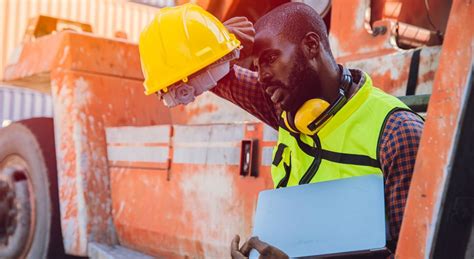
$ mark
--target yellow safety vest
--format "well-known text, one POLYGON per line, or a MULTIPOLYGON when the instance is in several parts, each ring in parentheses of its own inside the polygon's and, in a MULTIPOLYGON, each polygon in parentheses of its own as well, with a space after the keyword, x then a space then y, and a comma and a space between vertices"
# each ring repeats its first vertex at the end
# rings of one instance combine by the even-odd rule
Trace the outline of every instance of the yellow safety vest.
POLYGON ((356 93, 315 136, 310 136, 300 133, 294 133, 286 129, 283 122, 279 128, 278 142, 273 151, 272 176, 275 188, 340 179, 350 177, 374 174, 382 174, 379 156, 379 143, 387 118, 394 112, 400 110, 412 111, 398 99, 373 86, 370 77, 365 73, 361 80, 365 80, 362 86, 356 93))

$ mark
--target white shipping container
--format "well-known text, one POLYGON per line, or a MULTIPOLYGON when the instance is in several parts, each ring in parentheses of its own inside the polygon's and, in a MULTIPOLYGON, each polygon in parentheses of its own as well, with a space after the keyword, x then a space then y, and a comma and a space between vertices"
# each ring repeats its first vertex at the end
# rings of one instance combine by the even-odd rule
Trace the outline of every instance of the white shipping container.
POLYGON ((4 85, 0 85, 0 127, 6 126, 15 121, 37 117, 53 117, 53 109, 52 100, 50 95, 33 90, 25 88, 4 85))

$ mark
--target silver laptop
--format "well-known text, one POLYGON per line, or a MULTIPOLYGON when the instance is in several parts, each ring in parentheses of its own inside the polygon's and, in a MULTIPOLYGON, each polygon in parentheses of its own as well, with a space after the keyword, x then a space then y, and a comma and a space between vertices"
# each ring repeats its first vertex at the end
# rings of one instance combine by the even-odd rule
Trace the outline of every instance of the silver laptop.
MULTIPOLYGON (((253 235, 259 237, 259 239, 279 248, 291 257, 335 256, 367 253, 374 251, 385 250, 386 242, 386 223, 384 201, 384 184, 382 176, 371 175, 338 180, 263 191, 259 195, 254 224, 253 235)), ((258 251, 252 250, 249 258, 258 258, 258 251)))

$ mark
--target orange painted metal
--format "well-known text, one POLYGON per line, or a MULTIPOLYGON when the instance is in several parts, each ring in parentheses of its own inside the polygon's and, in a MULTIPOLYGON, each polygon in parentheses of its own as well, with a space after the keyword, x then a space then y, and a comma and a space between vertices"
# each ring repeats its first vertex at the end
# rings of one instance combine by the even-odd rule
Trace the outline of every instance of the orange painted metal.
POLYGON ((81 23, 69 20, 61 19, 56 18, 42 15, 35 18, 31 18, 28 24, 24 37, 24 41, 28 42, 40 37, 48 35, 59 31, 66 30, 70 30, 82 32, 92 32, 92 28, 89 24, 81 23))
MULTIPOLYGON (((238 233, 245 238, 250 235, 254 210, 258 192, 273 186, 270 175, 271 151, 275 141, 276 132, 233 105, 209 93, 201 96, 192 104, 168 110, 153 96, 144 96, 137 46, 126 41, 101 38, 89 34, 62 32, 55 35, 45 36, 23 46, 17 60, 5 69, 5 78, 12 82, 52 93, 54 105, 62 224, 65 247, 69 254, 87 255, 87 242, 116 243, 157 256, 174 257, 227 257, 231 238, 238 233), (258 144, 259 177, 239 175, 241 139, 256 139, 258 144), (157 135, 155 139, 145 139, 142 130, 162 130, 164 135, 157 135), (119 137, 113 137, 120 132, 129 132, 119 137), (147 151, 156 152, 149 156, 147 151)), ((364 17, 369 1, 359 0, 333 0, 331 23, 331 42, 339 62, 364 70, 372 77, 376 85, 393 94, 404 95, 413 50, 401 50, 394 43, 395 32, 392 21, 381 21, 372 26, 386 25, 389 31, 376 37, 372 36, 364 17)), ((441 47, 423 48, 420 59, 419 92, 430 93, 438 63, 441 47)), ((439 71, 436 79, 443 81, 437 102, 442 106, 447 93, 455 93, 458 99, 462 92, 450 92, 439 71)), ((429 113, 435 124, 437 110, 431 105, 429 113)), ((425 147, 432 144, 424 135, 425 147)), ((464 46, 463 55, 472 48, 464 46)), ((414 181, 419 185, 421 180, 415 177, 414 181)))
POLYGON ((260 17, 275 7, 279 5, 291 1, 289 0, 260 0, 258 1, 250 0, 185 0, 177 0, 175 5, 179 5, 190 2, 195 3, 199 5, 211 13, 219 19, 219 20, 224 21, 230 18, 237 16, 243 16, 247 17, 250 21, 255 22, 260 17))
MULTIPOLYGON (((227 255, 227 246, 234 234, 250 235, 253 212, 258 191, 272 187, 268 163, 259 169, 261 176, 257 178, 240 176, 238 165, 225 165, 173 163, 169 169, 161 164, 149 164, 141 162, 107 162, 107 150, 104 128, 122 126, 171 125, 170 112, 153 96, 149 97, 143 96, 142 80, 136 46, 125 42, 94 37, 86 34, 65 32, 54 35, 46 36, 25 45, 17 63, 6 68, 5 74, 8 80, 35 88, 40 80, 43 91, 52 91, 54 105, 61 207, 61 218, 66 252, 77 255, 86 255, 87 242, 115 243, 117 238, 123 245, 157 255, 181 256, 186 255, 213 255, 221 257, 227 255), (182 211, 188 211, 183 218, 182 211)), ((231 105, 224 102, 211 102, 215 96, 209 94, 208 109, 190 107, 188 112, 172 111, 177 121, 195 123, 229 119, 230 114, 238 115, 232 119, 239 120, 251 117, 225 107, 231 105)), ((263 124, 241 125, 244 139, 260 139, 261 147, 270 152, 275 139, 263 138, 263 124)), ((240 151, 240 137, 232 146, 234 150, 240 151)), ((172 162, 173 156, 171 151, 168 158, 172 162)), ((154 146, 145 142, 144 146, 154 146)))
MULTIPOLYGON (((401 49, 397 44, 398 26, 395 20, 389 20, 385 17, 381 20, 370 23, 370 12, 372 6, 381 6, 398 1, 389 1, 341 0, 333 0, 331 12, 330 42, 333 53, 337 61, 349 67, 363 70, 371 76, 375 85, 387 92, 397 96, 405 96, 411 60, 415 49, 401 49), (386 32, 373 35, 374 29, 385 27, 386 32)), ((437 46, 431 47, 422 47, 418 77, 417 94, 430 94, 441 48, 437 46)))
POLYGON ((169 111, 154 97, 146 97, 143 92, 137 45, 126 42, 95 37, 91 35, 68 32, 62 32, 57 34, 43 37, 34 42, 26 44, 18 62, 6 68, 5 76, 9 81, 22 82, 27 85, 38 76, 48 85, 53 97, 56 144, 62 228, 66 252, 77 255, 87 255, 87 243, 92 241, 111 244, 116 242, 112 213, 110 186, 105 137, 105 127, 111 126, 132 125, 143 126, 170 122, 169 111))
POLYGON ((113 37, 117 31, 121 31, 131 41, 138 42, 139 35, 143 27, 153 18, 157 8, 134 3, 127 0, 0 0, 0 37, 2 40, 0 43, 0 81, 3 77, 3 69, 15 55, 17 51, 16 48, 22 43, 29 19, 41 15, 45 15, 75 21, 92 25, 92 30, 96 35, 106 37, 113 37))
POLYGON ((212 0, 199 0, 195 1, 183 0, 177 0, 175 5, 181 5, 190 2, 194 3, 199 5, 210 12, 219 19, 221 20, 225 20, 231 17, 229 14, 235 7, 239 5, 240 0, 222 0, 218 1, 212 0))
POLYGON ((438 31, 444 35, 445 32, 452 0, 437 0, 423 1, 401 0, 371 0, 370 13, 371 15, 370 20, 373 22, 384 19, 388 19, 435 31, 438 31))
POLYGON ((472 1, 464 0, 454 0, 447 27, 446 36, 441 54, 439 68, 436 73, 433 89, 424 130, 418 154, 417 160, 409 194, 397 252, 397 258, 431 258, 432 246, 439 218, 438 212, 443 200, 447 176, 451 173, 450 166, 453 160, 451 156, 458 126, 459 118, 466 95, 467 81, 474 61, 474 26, 467 26, 474 15, 474 5, 472 1))
POLYGON ((372 29, 365 14, 370 9, 370 2, 365 0, 333 0, 332 3, 331 17, 330 42, 333 53, 341 62, 364 59, 376 56, 392 54, 397 52, 396 45, 394 45, 395 29, 394 23, 387 20, 383 20, 375 22, 372 27, 386 27, 386 33, 380 34, 376 37, 372 36, 372 29))
POLYGON ((401 45, 405 48, 409 46, 415 46, 417 47, 426 45, 431 46, 441 44, 442 37, 444 36, 450 8, 452 1, 448 0, 416 1, 404 0, 372 0, 370 8, 370 18, 371 24, 380 20, 389 20, 396 23, 397 43, 401 45))
MULTIPOLYGON (((174 151, 170 151, 171 165, 169 170, 160 169, 157 165, 147 164, 137 161, 109 161, 111 168, 113 214, 120 243, 132 248, 152 254, 170 257, 181 257, 186 256, 223 258, 228 256, 229 241, 236 232, 245 237, 249 237, 257 193, 261 190, 272 187, 268 164, 260 168, 260 178, 240 177, 238 165, 215 165, 205 161, 197 165, 192 159, 192 153, 188 153, 188 160, 184 162, 177 157, 181 143, 177 143, 179 139, 176 134, 171 137, 169 142, 174 151)), ((405 95, 411 57, 414 50, 400 50, 394 42, 396 32, 390 31, 384 35, 373 37, 370 30, 366 29, 364 14, 368 6, 366 1, 333 1, 331 33, 332 42, 344 42, 334 45, 339 61, 350 66, 363 69, 373 78, 376 85, 393 94, 405 95), (348 17, 356 21, 352 28, 347 24, 348 17), (347 4, 352 4, 354 8, 348 8, 347 4), (354 44, 353 39, 361 45, 354 44)), ((172 125, 181 124, 189 125, 186 133, 192 137, 200 133, 199 127, 192 125, 216 125, 216 123, 230 123, 234 125, 243 120, 256 121, 256 119, 241 112, 236 108, 210 94, 206 94, 190 105, 171 109, 172 125)), ((420 60, 419 93, 430 93, 439 57, 440 47, 423 48, 420 60)), ((251 138, 258 138, 260 146, 259 155, 260 163, 264 160, 264 149, 270 150, 276 140, 267 141, 260 135, 256 134, 251 138)), ((194 143, 190 141, 188 145, 197 147, 195 151, 204 153, 208 156, 213 155, 203 143, 194 143)), ((381 21, 379 25, 390 26, 394 24, 389 21, 381 21)), ((238 150, 240 141, 235 140, 233 148, 238 150)), ((153 144, 141 143, 141 147, 153 144)), ((209 141, 210 144, 223 144, 209 141)))
POLYGON ((165 175, 151 170, 129 170, 111 169, 112 181, 113 203, 116 226, 121 244, 150 254, 162 256, 168 258, 177 257, 227 258, 229 245, 234 235, 238 233, 245 237, 250 237, 257 193, 272 186, 264 179, 256 180, 239 176, 237 166, 232 167, 212 166, 200 167, 173 165, 175 172, 169 182, 165 175))
MULTIPOLYGON (((194 257, 213 258, 228 258, 229 244, 234 235, 238 233, 246 237, 250 237, 257 195, 262 190, 273 187, 268 165, 259 167, 260 177, 243 176, 239 175, 239 166, 231 159, 226 162, 213 161, 192 159, 192 152, 201 153, 211 156, 230 149, 240 152, 240 138, 228 134, 236 131, 243 132, 243 138, 256 138, 263 142, 262 130, 263 124, 227 124, 176 126, 177 134, 184 133, 192 139, 198 139, 209 134, 214 141, 205 142, 188 140, 183 142, 175 136, 174 140, 170 140, 175 152, 169 173, 156 167, 142 168, 140 163, 129 162, 127 166, 116 165, 110 167, 112 200, 114 212, 114 220, 120 243, 128 247, 154 255, 170 258, 194 257), (228 133, 217 129, 227 129, 228 133)), ((274 141, 270 143, 261 142, 265 146, 274 145, 274 141)), ((138 145, 143 147, 145 143, 138 145)))
MULTIPOLYGON (((374 85, 395 96, 402 96, 406 95, 407 84, 409 73, 411 59, 415 49, 409 50, 399 50, 395 53, 388 55, 382 55, 369 58, 362 58, 358 60, 343 62, 346 66, 353 68, 357 68, 367 72, 374 82, 374 85)), ((432 47, 425 47, 421 49, 419 70, 417 84, 416 94, 430 94, 434 79, 435 72, 437 71, 441 47, 439 46, 432 47)))

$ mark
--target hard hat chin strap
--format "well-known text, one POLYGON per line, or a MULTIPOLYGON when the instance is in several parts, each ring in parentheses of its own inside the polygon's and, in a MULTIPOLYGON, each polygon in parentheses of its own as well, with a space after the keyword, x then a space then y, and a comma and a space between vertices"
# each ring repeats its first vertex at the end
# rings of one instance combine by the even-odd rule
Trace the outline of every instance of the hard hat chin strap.
POLYGON ((160 94, 167 107, 173 107, 180 104, 186 105, 187 104, 194 101, 196 97, 216 86, 218 81, 228 74, 230 71, 231 61, 238 58, 239 50, 237 49, 203 70, 191 76, 187 82, 181 82, 170 87, 168 92, 160 94))

